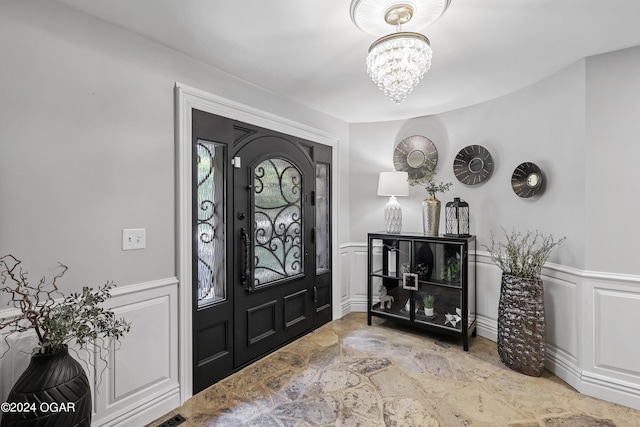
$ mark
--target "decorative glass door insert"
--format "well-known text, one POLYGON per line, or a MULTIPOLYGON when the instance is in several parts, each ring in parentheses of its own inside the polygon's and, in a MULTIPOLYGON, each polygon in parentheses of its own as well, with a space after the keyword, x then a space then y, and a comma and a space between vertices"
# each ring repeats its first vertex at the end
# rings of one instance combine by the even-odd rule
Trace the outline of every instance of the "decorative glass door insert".
POLYGON ((198 292, 198 308, 227 299, 225 248, 226 244, 225 233, 225 199, 224 194, 225 190, 225 145, 199 140, 197 144, 197 203, 196 207, 197 227, 196 236, 198 292))
POLYGON ((261 162, 254 170, 254 228, 253 232, 254 262, 254 289, 304 274, 304 264, 303 259, 304 249, 302 231, 303 218, 302 199, 303 192, 301 171, 292 163, 283 158, 271 158, 261 162))

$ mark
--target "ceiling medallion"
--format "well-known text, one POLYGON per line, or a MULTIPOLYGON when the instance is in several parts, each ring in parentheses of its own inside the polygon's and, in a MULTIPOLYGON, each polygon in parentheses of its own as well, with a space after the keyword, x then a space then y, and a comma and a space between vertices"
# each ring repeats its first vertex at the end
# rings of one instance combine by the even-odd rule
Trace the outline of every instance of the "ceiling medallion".
POLYGON ((378 26, 373 24, 376 20, 383 23, 382 31, 388 32, 388 25, 396 26, 396 33, 389 34, 378 39, 370 47, 366 60, 367 72, 375 84, 389 97, 397 104, 401 103, 419 82, 431 66, 432 52, 429 41, 424 35, 411 31, 402 31, 401 26, 405 25, 410 28, 421 28, 431 23, 440 17, 449 5, 449 0, 426 0, 422 2, 396 2, 381 0, 353 0, 351 6, 351 17, 355 25, 367 32, 378 32, 378 26), (417 19, 417 24, 411 25, 417 19))
POLYGON ((385 13, 391 8, 399 4, 409 7, 412 11, 411 21, 402 23, 403 27, 406 31, 414 32, 422 29, 435 22, 438 18, 444 14, 450 3, 450 0, 409 0, 405 1, 391 0, 352 0, 350 10, 351 19, 358 28, 371 35, 378 36, 388 33, 389 29, 389 24, 385 19, 385 13))

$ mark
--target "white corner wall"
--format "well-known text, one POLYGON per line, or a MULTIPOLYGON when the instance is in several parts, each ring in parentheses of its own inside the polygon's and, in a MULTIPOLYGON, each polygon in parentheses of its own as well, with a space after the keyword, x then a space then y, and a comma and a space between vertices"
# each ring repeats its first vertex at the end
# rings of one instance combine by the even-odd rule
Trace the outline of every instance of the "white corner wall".
MULTIPOLYGON (((438 198, 444 203, 458 196, 470 203, 471 233, 478 235, 477 283, 478 334, 496 340, 500 271, 491 263, 484 245, 490 244, 490 232, 500 235, 500 227, 540 231, 557 237, 566 236, 568 240, 555 251, 543 271, 547 328, 547 368, 581 392, 640 410, 640 341, 634 339, 640 318, 640 264, 635 261, 635 243, 640 235, 636 219, 640 210, 640 200, 632 193, 640 174, 634 164, 640 153, 640 145, 634 142, 640 131, 640 76, 640 51, 638 47, 582 60, 527 88, 491 101, 438 115, 388 123, 351 125, 351 242, 341 246, 341 275, 350 282, 343 286, 343 306, 347 310, 366 311, 366 233, 381 230, 385 198, 375 196, 378 172, 392 169, 393 148, 405 137, 416 134, 425 136, 435 141, 439 156, 437 180, 454 182, 452 190, 438 198), (453 158, 462 147, 474 144, 484 145, 491 152, 495 165, 491 179, 471 188, 458 182, 452 172, 453 158), (543 194, 529 199, 518 198, 510 188, 510 178, 515 167, 525 161, 531 161, 541 166, 547 183, 543 194)), ((424 190, 412 187, 409 198, 398 199, 403 209, 403 230, 421 230, 420 202, 426 195, 424 190)))
POLYGON ((637 139, 640 134, 640 57, 640 46, 588 58, 586 72, 586 136, 583 150, 586 155, 585 181, 588 189, 585 202, 587 251, 585 266, 588 270, 640 275, 640 265, 634 243, 640 241, 640 228, 638 221, 640 210, 640 199, 637 195, 640 179, 640 169, 637 162, 640 157, 640 144, 637 139))
POLYGON ((640 209, 640 199, 636 196, 640 174, 636 161, 640 155, 640 145, 636 142, 640 131, 640 77, 637 71, 640 67, 640 46, 588 58, 586 77, 586 137, 585 141, 586 163, 585 181, 588 189, 585 202, 586 232, 586 247, 585 266, 588 276, 583 284, 584 312, 582 317, 584 346, 583 361, 583 379, 588 393, 604 399, 610 398, 613 389, 621 403, 638 408, 638 390, 640 386, 640 344, 637 327, 640 322, 640 266, 636 244, 640 236, 640 227, 637 220, 640 209))

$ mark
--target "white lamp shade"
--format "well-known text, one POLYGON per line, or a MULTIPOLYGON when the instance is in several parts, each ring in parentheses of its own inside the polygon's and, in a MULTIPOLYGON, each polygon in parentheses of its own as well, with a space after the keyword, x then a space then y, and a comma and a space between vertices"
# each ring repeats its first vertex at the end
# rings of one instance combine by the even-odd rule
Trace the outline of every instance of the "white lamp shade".
POLYGON ((409 196, 409 190, 408 173, 400 171, 388 171, 386 172, 380 172, 377 193, 378 196, 409 196))

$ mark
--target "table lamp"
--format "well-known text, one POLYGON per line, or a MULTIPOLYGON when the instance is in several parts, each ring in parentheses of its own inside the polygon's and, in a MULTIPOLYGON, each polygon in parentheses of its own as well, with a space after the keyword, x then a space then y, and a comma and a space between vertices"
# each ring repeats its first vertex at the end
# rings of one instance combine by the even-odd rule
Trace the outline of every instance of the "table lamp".
POLYGON ((386 233, 400 233, 402 226, 402 213, 400 205, 396 200, 396 196, 409 196, 408 172, 389 171, 387 172, 380 172, 377 193, 378 196, 390 196, 389 200, 384 209, 384 221, 386 233))

